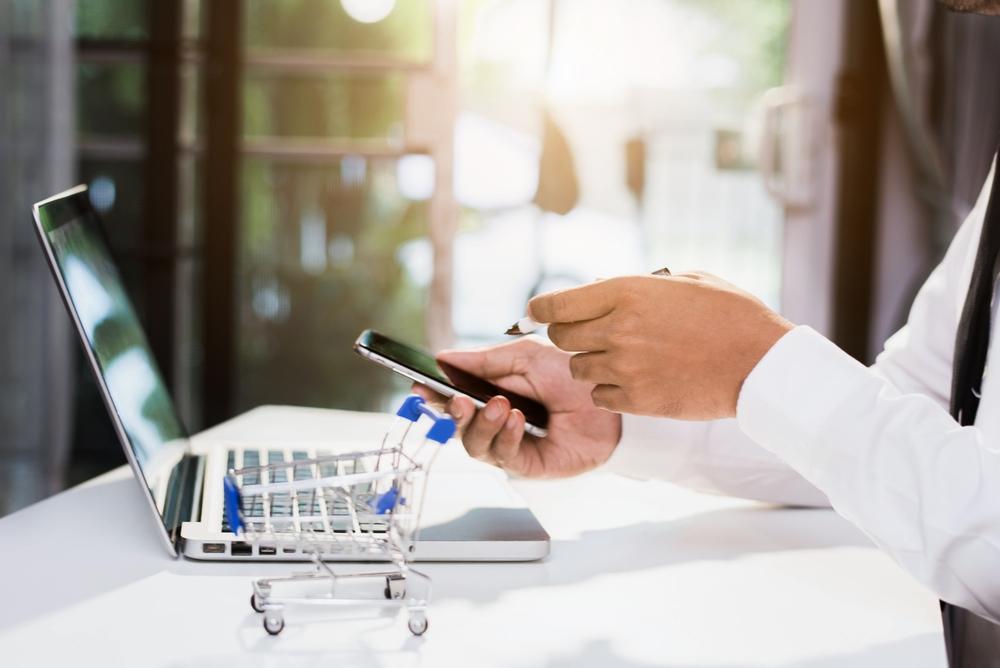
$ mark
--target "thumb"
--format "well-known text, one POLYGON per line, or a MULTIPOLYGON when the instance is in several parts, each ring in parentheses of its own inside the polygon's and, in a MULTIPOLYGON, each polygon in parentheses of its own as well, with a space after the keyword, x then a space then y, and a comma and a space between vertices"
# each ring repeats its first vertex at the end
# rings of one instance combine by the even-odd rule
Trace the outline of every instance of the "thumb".
POLYGON ((437 356, 437 360, 482 378, 495 378, 513 375, 516 371, 516 360, 522 355, 508 345, 502 345, 494 347, 470 350, 449 350, 441 351, 437 356))

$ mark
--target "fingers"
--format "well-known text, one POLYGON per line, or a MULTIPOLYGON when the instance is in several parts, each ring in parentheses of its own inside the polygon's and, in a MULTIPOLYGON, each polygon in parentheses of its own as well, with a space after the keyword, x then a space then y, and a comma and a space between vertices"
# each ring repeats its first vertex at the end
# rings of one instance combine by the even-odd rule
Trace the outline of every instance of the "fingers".
POLYGON ((490 451, 497 464, 502 467, 507 463, 516 459, 524 432, 525 418, 519 409, 512 409, 498 434, 494 438, 490 451))
POLYGON ((570 323, 555 323, 549 326, 548 335, 551 341, 560 349, 571 352, 586 351, 598 351, 605 350, 607 341, 607 318, 598 318, 592 320, 570 323))
POLYGON ((607 279, 572 288, 555 291, 539 295, 530 300, 528 306, 528 313, 535 321, 543 323, 553 323, 576 322, 597 318, 611 311, 616 303, 621 284, 619 279, 607 279))
POLYGON ((569 363, 571 376, 576 380, 592 383, 599 385, 604 384, 614 385, 617 378, 609 367, 608 362, 609 354, 602 352, 592 352, 590 353, 578 353, 572 356, 569 363))
POLYGON ((592 390, 591 394, 594 405, 600 408, 615 412, 621 412, 626 405, 626 397, 624 392, 621 387, 615 385, 599 384, 592 390))
POLYGON ((503 427, 510 413, 510 403, 505 397, 495 396, 468 422, 463 435, 463 443, 470 456, 477 459, 489 459, 488 455, 494 439, 503 427))
POLYGON ((497 396, 490 400, 483 409, 473 416, 464 416, 462 420, 467 424, 463 436, 463 443, 469 455, 476 459, 503 467, 508 463, 515 462, 518 457, 525 429, 525 417, 519 409, 511 409, 506 398, 497 396))
POLYGON ((451 398, 445 406, 445 411, 455 420, 458 431, 463 432, 470 422, 475 416, 476 408, 474 402, 469 397, 457 395, 451 398))
POLYGON ((443 363, 484 378, 495 378, 515 374, 525 363, 530 352, 538 347, 538 342, 528 339, 521 339, 512 342, 485 348, 469 350, 445 350, 438 353, 437 359, 443 363))

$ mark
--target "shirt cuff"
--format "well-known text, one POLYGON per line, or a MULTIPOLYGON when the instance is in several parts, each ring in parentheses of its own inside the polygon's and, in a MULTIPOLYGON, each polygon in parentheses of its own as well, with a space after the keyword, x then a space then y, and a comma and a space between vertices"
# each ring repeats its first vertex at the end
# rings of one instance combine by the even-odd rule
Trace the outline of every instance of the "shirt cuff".
POLYGON ((600 470, 638 479, 670 479, 672 474, 681 468, 693 444, 690 438, 679 432, 684 430, 662 418, 622 414, 622 433, 618 444, 600 470))
POLYGON ((744 433, 764 448, 772 452, 807 478, 812 479, 813 472, 823 469, 822 454, 816 446, 836 410, 870 379, 869 370, 810 327, 798 326, 787 333, 768 351, 744 381, 737 402, 737 420, 744 433))

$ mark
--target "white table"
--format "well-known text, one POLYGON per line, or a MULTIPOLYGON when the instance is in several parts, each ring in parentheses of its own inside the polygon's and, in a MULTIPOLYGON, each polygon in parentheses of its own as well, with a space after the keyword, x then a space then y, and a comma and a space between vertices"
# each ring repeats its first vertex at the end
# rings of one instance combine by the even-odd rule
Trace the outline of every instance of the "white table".
MULTIPOLYGON (((514 564, 425 564, 435 583, 428 634, 414 639, 405 628, 405 616, 383 616, 371 611, 288 610, 283 634, 270 638, 248 604, 251 576, 288 571, 288 564, 221 564, 169 559, 163 551, 135 480, 121 469, 0 520, 0 666, 301 666, 601 666, 705 666, 912 667, 945 665, 937 601, 868 543, 864 536, 830 511, 775 509, 737 500, 699 495, 662 483, 640 482, 599 473, 561 481, 513 481, 553 538, 551 557, 542 562, 514 564)), ((215 440, 357 438, 368 444, 388 422, 386 416, 266 406, 210 430, 197 438, 215 440)), ((463 458, 458 444, 449 444, 451 466, 480 466, 463 458)))

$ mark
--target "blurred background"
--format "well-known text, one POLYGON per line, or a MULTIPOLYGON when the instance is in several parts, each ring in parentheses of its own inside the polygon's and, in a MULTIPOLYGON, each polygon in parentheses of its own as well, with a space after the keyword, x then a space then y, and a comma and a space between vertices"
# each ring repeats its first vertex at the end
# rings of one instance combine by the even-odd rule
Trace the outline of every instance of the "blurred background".
POLYGON ((978 194, 1000 135, 1000 19, 950 14, 929 0, 177 0, 0 0, 0 516, 125 462, 30 227, 31 203, 78 183, 87 183, 181 415, 193 432, 265 403, 384 410, 408 385, 355 356, 350 344, 369 326, 430 349, 495 342, 538 291, 661 267, 709 270, 754 292, 795 321, 810 324, 866 363, 905 316, 908 303, 978 194))

